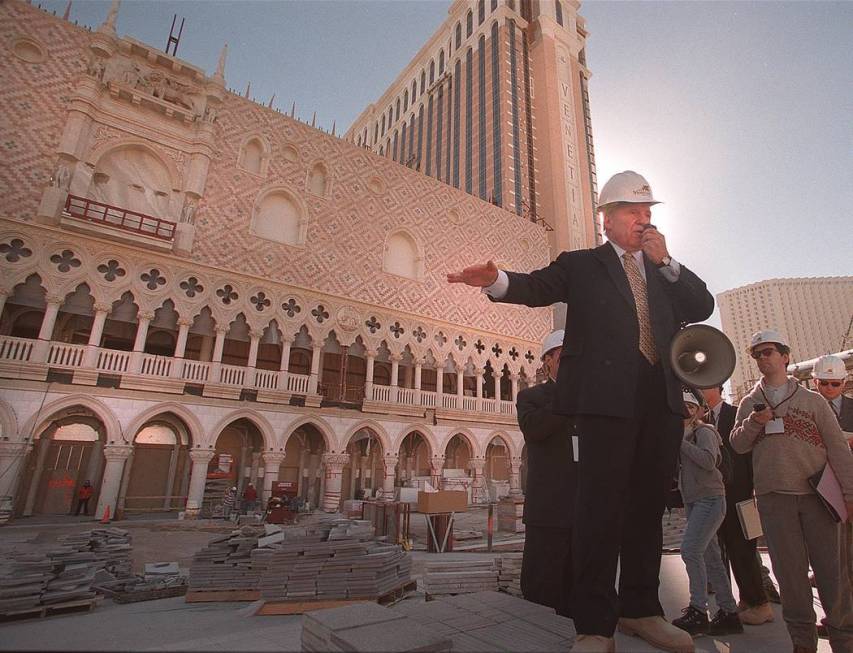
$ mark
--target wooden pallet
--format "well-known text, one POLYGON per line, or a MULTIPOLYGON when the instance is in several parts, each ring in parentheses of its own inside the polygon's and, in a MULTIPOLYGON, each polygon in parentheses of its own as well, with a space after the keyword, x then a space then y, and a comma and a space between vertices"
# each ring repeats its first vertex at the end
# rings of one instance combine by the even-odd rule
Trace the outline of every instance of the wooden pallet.
POLYGON ((14 621, 77 613, 90 612, 101 601, 101 597, 90 598, 38 606, 22 610, 16 610, 0 613, 0 622, 14 621))
POLYGON ((188 603, 201 602, 252 602, 260 599, 260 590, 187 590, 185 601, 188 603))
POLYGON ((417 582, 413 580, 397 587, 379 597, 356 597, 344 599, 319 599, 295 601, 265 601, 256 612, 256 616, 271 616, 301 614, 313 611, 338 607, 367 602, 374 602, 384 605, 390 605, 402 599, 406 593, 416 590, 417 582))

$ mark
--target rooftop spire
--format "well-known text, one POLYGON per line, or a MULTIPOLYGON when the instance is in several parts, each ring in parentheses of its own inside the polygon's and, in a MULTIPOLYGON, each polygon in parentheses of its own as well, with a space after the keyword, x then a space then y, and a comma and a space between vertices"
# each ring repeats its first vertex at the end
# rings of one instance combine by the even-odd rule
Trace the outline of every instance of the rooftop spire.
POLYGON ((72 0, 68 0, 65 11, 63 15, 63 19, 67 21, 68 20, 69 20, 72 3, 72 0))
POLYGON ((224 72, 228 49, 228 45, 229 44, 225 43, 220 53, 216 71, 213 77, 214 80, 224 85, 224 72))
POLYGON ((115 25, 120 4, 120 0, 113 0, 107 16, 103 24, 99 27, 98 31, 104 33, 115 35, 116 33, 115 25))

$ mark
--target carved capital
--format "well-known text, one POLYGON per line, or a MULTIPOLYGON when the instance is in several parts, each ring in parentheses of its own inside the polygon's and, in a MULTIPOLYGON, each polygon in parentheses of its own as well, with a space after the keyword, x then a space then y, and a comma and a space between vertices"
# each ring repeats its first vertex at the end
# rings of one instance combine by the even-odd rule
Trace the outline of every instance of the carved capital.
POLYGON ((27 455, 34 445, 30 442, 10 441, 0 441, 0 457, 5 458, 14 458, 27 455))
POLYGON ((265 468, 269 467, 273 467, 277 471, 279 467, 285 459, 285 453, 281 452, 263 452, 262 457, 265 468))
POLYGON ((152 321, 154 317, 154 314, 150 312, 144 312, 140 311, 138 314, 138 319, 140 320, 144 320, 148 322, 152 321))
POLYGON ((109 314, 112 308, 110 304, 99 303, 95 303, 94 306, 96 313, 104 313, 109 314))
POLYGON ((484 458, 475 457, 470 459, 469 458, 468 467, 478 475, 482 475, 486 462, 484 458))
POLYGON ((191 327, 194 321, 195 320, 185 318, 181 318, 177 320, 177 323, 179 327, 187 327, 187 328, 191 327))
POLYGON ((324 453, 321 459, 324 466, 334 468, 336 467, 341 468, 350 462, 350 455, 345 453, 324 453))
POLYGON ((105 445, 103 449, 103 454, 107 461, 122 461, 127 460, 133 450, 133 446, 129 445, 105 445))
POLYGON ((445 456, 433 456, 430 460, 430 466, 431 470, 435 472, 439 472, 443 469, 445 462, 445 456))
POLYGON ((46 297, 46 303, 51 304, 62 305, 64 301, 64 296, 57 294, 49 293, 46 297))
POLYGON ((193 449, 189 451, 189 455, 194 464, 207 465, 213 458, 216 453, 214 450, 193 449))

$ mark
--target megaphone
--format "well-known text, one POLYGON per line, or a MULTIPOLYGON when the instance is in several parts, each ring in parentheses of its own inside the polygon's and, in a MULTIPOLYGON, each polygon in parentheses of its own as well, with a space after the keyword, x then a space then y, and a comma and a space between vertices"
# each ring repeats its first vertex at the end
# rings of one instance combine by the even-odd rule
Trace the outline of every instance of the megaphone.
POLYGON ((725 334, 710 325, 697 324, 686 327, 678 332, 673 338, 670 349, 670 362, 675 375, 688 386, 699 389, 721 386, 731 375, 735 368, 736 358, 734 346, 725 334))

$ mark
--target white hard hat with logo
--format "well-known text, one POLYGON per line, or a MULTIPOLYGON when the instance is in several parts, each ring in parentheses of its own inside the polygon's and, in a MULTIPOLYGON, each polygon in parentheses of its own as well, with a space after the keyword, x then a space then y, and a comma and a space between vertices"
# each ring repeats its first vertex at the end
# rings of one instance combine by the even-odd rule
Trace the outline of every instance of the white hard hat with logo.
POLYGON ((542 344, 540 360, 542 360, 546 354, 555 348, 562 346, 565 334, 564 330, 560 329, 552 332, 543 340, 542 344))
POLYGON ((683 403, 690 403, 694 404, 698 406, 701 404, 700 403, 696 396, 690 391, 684 390, 683 393, 683 403))
POLYGON ((832 355, 826 355, 819 358, 814 365, 812 376, 816 379, 821 380, 840 380, 846 378, 847 374, 844 362, 840 357, 832 355))
POLYGON ((604 185, 599 194, 598 205, 599 209, 614 203, 641 203, 656 204, 661 203, 654 199, 648 181, 640 174, 630 170, 614 174, 604 185))
POLYGON ((748 349, 751 352, 756 346, 767 343, 776 343, 788 347, 788 342, 780 332, 774 329, 767 329, 754 333, 751 339, 748 349))

